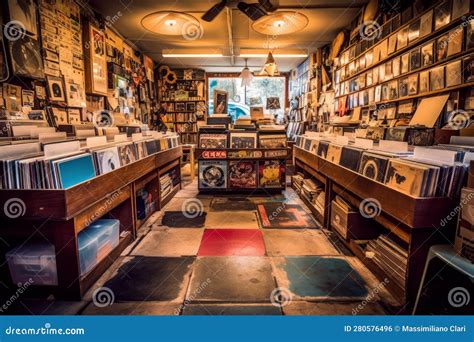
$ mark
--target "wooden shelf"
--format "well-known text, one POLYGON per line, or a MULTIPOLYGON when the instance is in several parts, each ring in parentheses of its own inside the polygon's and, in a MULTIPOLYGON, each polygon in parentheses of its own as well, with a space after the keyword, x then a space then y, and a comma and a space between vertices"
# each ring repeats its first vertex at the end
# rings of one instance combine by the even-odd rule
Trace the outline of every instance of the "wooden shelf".
POLYGON ((371 198, 377 200, 380 204, 380 214, 371 219, 376 222, 380 234, 385 233, 392 234, 407 246, 406 250, 408 254, 405 282, 405 288, 403 288, 393 279, 392 275, 385 272, 372 260, 366 257, 362 247, 351 239, 340 239, 376 276, 382 279, 387 278, 391 281, 386 286, 401 302, 402 312, 408 313, 414 304, 429 248, 433 245, 446 242, 447 237, 451 236, 455 229, 454 222, 442 227, 439 223, 454 210, 456 204, 452 199, 443 197, 427 198, 415 198, 399 192, 383 184, 365 177, 353 171, 328 161, 303 149, 295 146, 294 153, 296 172, 305 172, 321 181, 325 179, 326 189, 326 197, 325 226, 330 229, 330 204, 336 195, 340 196, 355 208, 359 208, 361 203, 364 199, 371 198))
MULTIPOLYGON (((136 191, 146 186, 151 187, 150 191, 156 191, 156 211, 165 204, 160 202, 158 177, 161 169, 166 170, 179 164, 182 156, 182 146, 175 148, 159 152, 148 157, 70 188, 62 190, 0 190, 0 201, 6 201, 14 196, 25 203, 25 213, 21 218, 9 219, 2 211, 0 215, 0 237, 6 244, 0 245, 0 267, 1 277, 14 291, 15 286, 11 284, 8 266, 5 259, 7 250, 30 239, 32 235, 38 234, 55 244, 58 286, 38 286, 38 293, 54 294, 59 298, 79 300, 85 293, 110 266, 126 247, 136 238, 139 225, 144 221, 137 220, 136 191), (97 264, 91 271, 84 275, 80 275, 78 244, 78 234, 91 223, 100 218, 114 218, 120 222, 120 236, 119 245, 97 264)), ((163 200, 169 201, 176 191, 163 200)))

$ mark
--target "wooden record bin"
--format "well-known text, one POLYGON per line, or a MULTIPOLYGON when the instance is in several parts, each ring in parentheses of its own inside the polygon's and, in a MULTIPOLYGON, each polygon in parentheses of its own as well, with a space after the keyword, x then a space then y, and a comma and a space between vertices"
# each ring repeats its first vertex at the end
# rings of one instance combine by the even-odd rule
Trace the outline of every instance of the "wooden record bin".
MULTIPOLYGON (((445 243, 454 231, 454 226, 448 224, 444 226, 440 225, 441 220, 449 215, 456 206, 454 201, 446 197, 422 198, 415 198, 394 190, 389 187, 336 164, 330 162, 299 147, 294 146, 295 172, 302 172, 324 182, 326 194, 325 201, 325 214, 321 221, 325 227, 331 227, 331 204, 336 195, 341 197, 355 208, 359 208, 363 200, 371 198, 377 200, 380 204, 380 214, 371 219, 374 223, 365 225, 367 236, 374 236, 374 229, 382 229, 379 233, 386 231, 403 243, 408 255, 405 283, 405 287, 399 286, 390 273, 384 271, 372 260, 366 256, 361 244, 357 242, 349 230, 347 239, 340 239, 379 279, 389 279, 386 285, 389 290, 400 302, 402 312, 409 312, 415 301, 429 248, 434 244, 445 243)), ((363 227, 358 226, 355 235, 364 234, 363 227)))
MULTIPOLYGON (((112 264, 121 253, 137 237, 137 230, 144 220, 137 220, 136 207, 136 191, 142 187, 147 186, 149 190, 159 194, 159 173, 179 162, 183 153, 180 146, 147 157, 138 161, 65 190, 0 190, 0 204, 12 199, 24 204, 23 215, 17 218, 9 218, 3 209, 0 213, 0 242, 0 280, 13 289, 17 287, 12 283, 5 254, 9 250, 30 240, 45 239, 54 245, 55 248, 58 286, 33 286, 28 290, 38 296, 53 294, 58 297, 77 300, 82 298, 85 293, 112 264), (120 221, 120 243, 90 271, 81 275, 80 271, 78 247, 78 234, 94 221, 101 218, 113 218, 120 221)), ((162 200, 158 194, 155 210, 159 210, 164 204, 159 202, 162 200)))

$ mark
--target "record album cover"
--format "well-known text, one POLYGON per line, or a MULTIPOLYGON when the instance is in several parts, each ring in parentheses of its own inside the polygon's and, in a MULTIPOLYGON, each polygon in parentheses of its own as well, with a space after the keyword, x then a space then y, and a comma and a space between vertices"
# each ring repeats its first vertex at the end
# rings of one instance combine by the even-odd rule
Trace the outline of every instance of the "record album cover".
POLYGON ((199 163, 199 189, 211 189, 215 188, 220 189, 227 187, 227 161, 214 161, 201 160, 199 163))
POLYGON ((394 160, 390 160, 387 172, 386 183, 388 186, 401 192, 417 197, 421 196, 422 186, 425 179, 425 175, 427 172, 427 167, 420 164, 418 167, 415 163, 407 163, 402 160, 392 159, 394 160))
POLYGON ((326 159, 331 162, 337 164, 339 164, 341 157, 342 150, 343 146, 334 144, 329 144, 327 155, 327 157, 326 159))
POLYGON ((230 187, 237 188, 255 188, 257 185, 257 163, 254 161, 229 161, 229 183, 230 187))
POLYGON ((260 187, 265 188, 280 188, 285 186, 285 165, 280 164, 280 161, 276 160, 268 160, 259 162, 259 183, 260 187))
POLYGON ((389 158, 376 154, 368 152, 364 152, 360 162, 359 173, 369 178, 383 183, 384 182, 386 170, 389 158))
POLYGON ((340 165, 349 169, 353 171, 357 172, 359 168, 359 164, 363 150, 357 148, 345 146, 342 149, 340 161, 340 165))
POLYGON ((259 135, 259 144, 261 148, 286 148, 287 146, 287 142, 286 135, 284 134, 278 134, 272 135, 268 134, 270 135, 259 135))
POLYGON ((117 146, 120 160, 122 166, 135 162, 137 160, 136 155, 136 153, 134 149, 134 145, 133 143, 130 143, 126 144, 117 146))
POLYGON ((16 40, 9 41, 9 47, 13 70, 14 75, 23 76, 40 79, 44 78, 43 64, 38 41, 31 38, 25 35, 16 40))
POLYGON ((72 157, 56 161, 56 162, 61 188, 66 189, 95 177, 95 172, 93 164, 92 157, 90 154, 83 154, 81 155, 72 157))
POLYGON ((238 133, 232 132, 234 133, 230 133, 231 145, 230 147, 233 148, 252 149, 257 147, 257 134, 255 133, 238 133))
POLYGON ((118 168, 121 166, 119 156, 118 150, 116 146, 114 147, 93 152, 95 153, 98 171, 99 174, 105 174, 118 168))
POLYGON ((227 134, 213 134, 201 133, 199 136, 199 146, 200 148, 211 149, 223 149, 227 148, 227 134))

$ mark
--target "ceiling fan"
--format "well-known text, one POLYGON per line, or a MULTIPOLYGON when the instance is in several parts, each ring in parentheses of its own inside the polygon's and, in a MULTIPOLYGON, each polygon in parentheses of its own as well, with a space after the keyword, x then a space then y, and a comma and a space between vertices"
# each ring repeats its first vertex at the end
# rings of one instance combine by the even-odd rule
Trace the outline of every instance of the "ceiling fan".
POLYGON ((221 0, 220 2, 209 9, 202 17, 203 20, 209 22, 213 21, 222 10, 226 7, 237 8, 244 13, 253 21, 257 20, 266 15, 270 12, 274 12, 278 7, 278 0, 258 0, 258 3, 248 3, 240 1, 241 2, 230 0, 221 0))

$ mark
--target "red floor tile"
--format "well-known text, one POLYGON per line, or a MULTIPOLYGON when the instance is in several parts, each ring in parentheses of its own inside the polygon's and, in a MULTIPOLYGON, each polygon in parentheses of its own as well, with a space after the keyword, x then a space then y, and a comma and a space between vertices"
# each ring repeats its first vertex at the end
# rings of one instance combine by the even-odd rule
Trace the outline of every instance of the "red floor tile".
POLYGON ((198 256, 265 256, 265 248, 263 236, 260 230, 252 229, 206 229, 203 236, 201 244, 199 249, 198 256))

